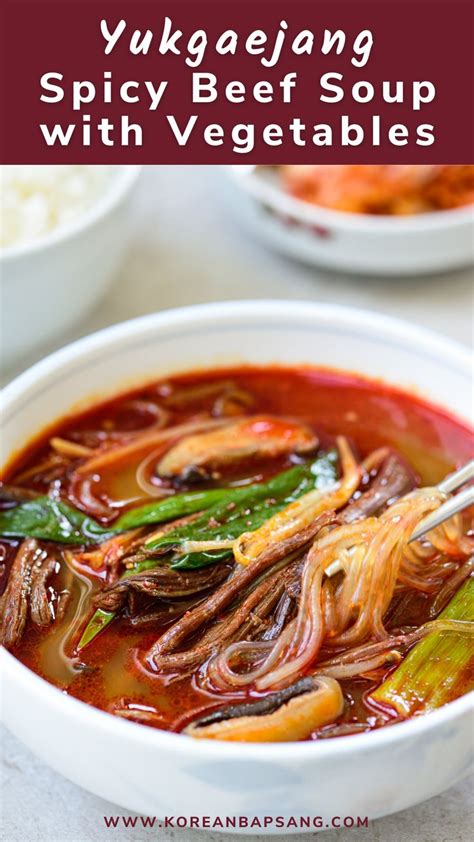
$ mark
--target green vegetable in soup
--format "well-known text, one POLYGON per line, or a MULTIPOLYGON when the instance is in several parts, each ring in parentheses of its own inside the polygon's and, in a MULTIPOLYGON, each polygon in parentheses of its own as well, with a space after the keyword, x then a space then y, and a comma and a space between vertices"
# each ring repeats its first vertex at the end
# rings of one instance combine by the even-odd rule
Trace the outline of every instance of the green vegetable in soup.
POLYGON ((78 650, 80 650, 86 646, 101 632, 113 621, 116 615, 114 611, 106 611, 101 609, 97 609, 87 625, 86 629, 85 629, 78 645, 78 650))
MULTIPOLYGON (((258 483, 246 487, 214 489, 177 494, 166 499, 145 504, 125 513, 111 526, 103 527, 92 518, 65 502, 56 500, 45 495, 23 502, 12 508, 0 511, 0 537, 30 537, 72 545, 101 543, 116 534, 137 527, 167 522, 198 512, 204 513, 194 524, 202 526, 211 516, 221 520, 227 512, 227 521, 235 521, 239 514, 252 507, 257 513, 258 505, 267 498, 278 498, 293 493, 299 495, 320 483, 330 482, 335 476, 337 453, 331 450, 309 465, 298 466, 282 473, 266 483, 258 483), (236 507, 233 515, 230 509, 236 507)), ((263 521, 269 515, 262 510, 263 521)), ((242 524, 242 531, 250 528, 242 524)), ((151 543, 150 548, 155 549, 155 544, 151 543)))
POLYGON ((40 496, 34 499, 26 501, 15 507, 0 512, 0 535, 7 537, 29 537, 66 544, 91 544, 105 541, 114 534, 112 527, 104 528, 93 519, 63 501, 59 501, 46 496, 40 496))
POLYGON ((229 495, 208 509, 190 523, 178 527, 162 536, 145 543, 145 549, 152 551, 162 548, 176 548, 189 541, 217 541, 234 540, 244 532, 259 528, 267 519, 293 501, 315 488, 324 488, 336 481, 337 451, 329 451, 308 464, 294 467, 274 477, 266 482, 236 489, 229 490, 229 495))
MULTIPOLYGON (((85 647, 115 619, 116 611, 109 611, 97 608, 93 615, 89 621, 82 635, 77 648, 78 651, 85 647)), ((134 574, 139 573, 156 566, 156 560, 147 559, 135 564, 122 575, 122 579, 134 574)))
MULTIPOLYGON (((217 540, 216 535, 224 535, 228 537, 238 537, 242 532, 257 528, 266 520, 289 503, 314 488, 327 486, 336 481, 338 455, 335 449, 321 455, 314 461, 306 465, 296 466, 276 476, 267 482, 240 488, 219 490, 219 499, 202 515, 190 524, 172 530, 164 536, 143 546, 144 551, 153 552, 162 547, 165 552, 188 540, 217 540), (217 524, 210 527, 209 522, 217 524)), ((208 552, 196 552, 181 554, 172 561, 173 569, 188 570, 197 569, 231 557, 232 550, 216 550, 208 552)), ((100 609, 94 613, 83 634, 79 644, 79 650, 89 644, 115 617, 115 612, 105 612, 100 609)), ((125 572, 122 578, 156 566, 157 560, 146 558, 134 564, 133 568, 125 572)), ((155 505, 155 515, 159 504, 148 504, 148 516, 155 505)), ((171 502, 178 498, 192 495, 178 495, 163 502, 171 502)), ((181 508, 180 514, 185 514, 181 508)))
POLYGON ((130 510, 117 519, 114 525, 115 529, 122 530, 174 520, 184 516, 208 509, 215 504, 231 497, 233 490, 224 488, 187 492, 174 495, 161 500, 151 502, 130 510))
POLYGON ((229 493, 226 488, 206 491, 178 494, 163 500, 152 502, 131 510, 120 517, 112 526, 103 527, 93 519, 67 503, 55 500, 47 496, 39 496, 32 500, 25 501, 14 507, 0 512, 0 536, 11 537, 31 537, 67 544, 90 544, 99 543, 116 534, 137 527, 164 522, 203 510, 223 499, 229 493))
MULTIPOLYGON (((464 634, 461 627, 460 631, 434 631, 418 642, 397 668, 370 696, 373 700, 390 706, 403 716, 411 716, 416 713, 424 713, 440 707, 464 692, 463 683, 473 659, 472 638, 468 633, 464 634)), ((470 578, 463 585, 440 615, 440 619, 474 622, 474 578, 470 578)))

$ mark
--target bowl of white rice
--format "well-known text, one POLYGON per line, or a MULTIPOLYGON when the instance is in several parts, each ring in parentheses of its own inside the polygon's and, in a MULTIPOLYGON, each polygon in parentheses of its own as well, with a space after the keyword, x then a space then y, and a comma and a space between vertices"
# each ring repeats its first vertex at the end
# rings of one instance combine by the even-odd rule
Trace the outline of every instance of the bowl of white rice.
POLYGON ((137 166, 52 165, 13 165, 0 167, 0 183, 2 199, 0 206, 0 363, 4 370, 67 329, 72 323, 82 318, 102 296, 120 265, 127 243, 128 198, 141 170, 137 166))

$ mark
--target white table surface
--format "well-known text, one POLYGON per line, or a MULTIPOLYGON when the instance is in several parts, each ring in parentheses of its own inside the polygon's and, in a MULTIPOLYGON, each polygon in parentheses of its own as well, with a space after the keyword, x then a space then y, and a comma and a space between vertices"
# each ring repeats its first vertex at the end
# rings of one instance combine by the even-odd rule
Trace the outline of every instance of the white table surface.
MULTIPOLYGON (((149 167, 142 178, 134 198, 131 248, 122 270, 108 294, 87 319, 55 342, 46 340, 41 350, 4 375, 4 382, 43 355, 73 339, 113 323, 164 308, 223 299, 252 298, 290 298, 319 300, 354 305, 401 317, 439 331, 471 347, 473 343, 473 271, 469 269, 427 278, 369 280, 303 267, 273 253, 238 227, 222 193, 222 175, 218 168, 192 167, 149 167)), ((0 770, 0 838, 6 842, 87 842, 94 840, 171 840, 187 842, 224 842, 245 837, 179 830, 105 829, 103 815, 130 815, 72 784, 40 762, 5 729, 0 731, 2 752, 0 770)), ((320 839, 385 842, 456 842, 470 839, 474 814, 472 781, 465 781, 442 795, 402 813, 372 822, 368 829, 323 832, 320 839)), ((309 833, 290 837, 298 842, 310 839, 309 833)))

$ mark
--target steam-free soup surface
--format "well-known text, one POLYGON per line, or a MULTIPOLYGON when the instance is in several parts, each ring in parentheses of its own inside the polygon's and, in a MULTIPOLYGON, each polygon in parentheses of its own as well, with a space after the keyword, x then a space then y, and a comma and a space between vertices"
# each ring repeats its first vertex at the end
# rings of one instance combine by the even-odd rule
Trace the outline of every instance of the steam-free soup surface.
MULTIPOLYGON (((289 417, 305 424, 318 436, 318 453, 335 447, 336 436, 345 436, 359 461, 383 447, 394 449, 409 466, 414 484, 432 485, 473 455, 471 432, 452 416, 414 396, 350 374, 306 368, 288 369, 274 367, 229 369, 189 375, 155 383, 95 407, 81 415, 65 418, 32 444, 6 469, 5 482, 34 492, 53 493, 93 516, 101 525, 113 524, 120 514, 153 499, 154 488, 174 492, 244 485, 263 481, 305 461, 305 455, 282 453, 271 459, 233 461, 203 478, 181 476, 177 485, 156 476, 155 469, 160 455, 145 451, 125 457, 121 462, 78 478, 74 468, 81 455, 115 441, 132 440, 135 433, 152 429, 166 412, 166 427, 207 418, 239 418, 242 414, 289 417), (76 455, 58 453, 50 444, 54 436, 78 446, 76 455), (142 468, 137 481, 137 464, 142 468)), ((61 563, 48 583, 56 595, 69 590, 70 596, 61 619, 42 629, 28 620, 23 637, 13 649, 14 655, 32 670, 68 694, 104 710, 160 728, 178 730, 202 713, 222 704, 219 694, 199 680, 197 669, 188 674, 156 672, 146 655, 170 622, 163 621, 136 627, 126 610, 79 653, 77 644, 93 611, 91 597, 103 587, 109 572, 80 551, 70 564, 61 563)), ((341 683, 345 704, 336 725, 347 724, 347 732, 379 727, 397 716, 396 712, 367 700, 370 693, 394 667, 388 664, 341 683)), ((437 592, 408 591, 395 596, 387 614, 386 627, 408 630, 428 620, 437 592)), ((21 540, 13 537, 2 539, 0 547, 4 589, 10 565, 21 540)), ((253 687, 225 694, 226 703, 264 696, 253 687)), ((471 678, 467 669, 452 691, 453 697, 467 690, 471 678)), ((331 734, 331 725, 316 729, 313 738, 331 734)))

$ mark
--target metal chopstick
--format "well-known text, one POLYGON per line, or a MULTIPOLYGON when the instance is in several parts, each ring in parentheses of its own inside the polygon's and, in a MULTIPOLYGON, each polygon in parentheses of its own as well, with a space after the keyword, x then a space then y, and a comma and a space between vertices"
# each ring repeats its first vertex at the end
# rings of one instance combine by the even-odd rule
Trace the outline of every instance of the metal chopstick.
POLYGON ((474 459, 453 473, 449 475, 442 481, 437 486, 440 491, 448 493, 460 487, 467 482, 474 479, 474 459))
MULTIPOLYGON (((474 486, 469 486, 454 496, 450 498, 421 522, 411 535, 409 543, 420 538, 428 532, 448 519, 455 514, 474 504, 474 486)), ((437 487, 441 491, 447 493, 455 490, 467 482, 474 479, 474 460, 471 461, 454 473, 445 478, 437 487)))

